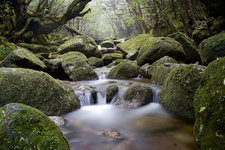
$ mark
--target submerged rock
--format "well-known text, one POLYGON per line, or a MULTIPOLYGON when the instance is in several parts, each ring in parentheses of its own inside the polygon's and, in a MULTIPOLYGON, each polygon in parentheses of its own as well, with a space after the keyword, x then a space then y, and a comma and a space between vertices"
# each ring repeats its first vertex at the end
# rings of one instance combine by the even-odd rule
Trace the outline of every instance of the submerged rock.
POLYGON ((66 124, 66 120, 62 117, 58 116, 49 116, 48 118, 52 120, 56 125, 60 127, 60 126, 64 126, 66 124))
POLYGON ((220 57, 224 57, 225 55, 225 32, 218 34, 207 39, 201 42, 199 46, 199 52, 201 59, 202 63, 206 65, 218 58, 220 57))
POLYGON ((196 117, 195 125, 194 136, 197 143, 199 149, 204 149, 220 150, 225 149, 225 92, 225 57, 216 60, 209 64, 205 71, 202 75, 200 85, 198 89, 195 94, 194 106, 195 108, 195 119, 196 117))
POLYGON ((135 63, 137 62, 125 61, 127 62, 123 62, 119 64, 112 69, 111 70, 109 73, 109 78, 112 79, 119 79, 134 78, 138 76, 139 74, 139 66, 135 63))
POLYGON ((0 68, 0 107, 8 103, 23 103, 31 106, 36 108, 40 110, 47 115, 61 115, 72 111, 79 108, 80 104, 78 99, 75 94, 71 86, 61 81, 56 80, 46 73, 32 70, 31 69, 13 68, 0 68))
POLYGON ((112 85, 108 87, 107 86, 106 93, 106 102, 109 103, 111 102, 113 98, 117 93, 119 89, 117 85, 112 85))
POLYGON ((68 150, 70 149, 69 145, 66 139, 58 127, 48 117, 38 110, 29 106, 22 104, 14 103, 6 105, 0 109, 0 140, 1 138, 0 145, 0 149, 46 149, 53 150, 57 149, 68 150))
POLYGON ((28 68, 38 70, 42 70, 46 68, 45 64, 37 57, 34 54, 27 50, 22 48, 18 48, 18 49, 13 51, 1 62, 0 67, 20 68, 28 68))
POLYGON ((181 44, 175 40, 171 38, 167 37, 151 37, 143 43, 140 49, 140 51, 137 60, 138 65, 142 66, 143 65, 147 63, 151 63, 150 64, 165 56, 169 56, 179 61, 184 60, 185 56, 185 53, 181 44))
POLYGON ((200 81, 200 77, 203 71, 204 71, 204 67, 196 65, 179 65, 179 66, 172 69, 165 82, 162 89, 161 93, 161 97, 160 101, 163 106, 168 110, 173 113, 181 117, 182 117, 193 120, 194 118, 194 108, 193 104, 195 91, 196 91, 199 85, 200 81))
POLYGON ((103 67, 104 65, 103 61, 102 60, 102 59, 95 57, 92 57, 88 58, 88 60, 89 65, 90 65, 94 67, 103 67))
POLYGON ((17 49, 17 46, 15 44, 11 43, 6 43, 6 45, 1 45, 0 43, 0 61, 1 61, 7 57, 12 51, 17 49))

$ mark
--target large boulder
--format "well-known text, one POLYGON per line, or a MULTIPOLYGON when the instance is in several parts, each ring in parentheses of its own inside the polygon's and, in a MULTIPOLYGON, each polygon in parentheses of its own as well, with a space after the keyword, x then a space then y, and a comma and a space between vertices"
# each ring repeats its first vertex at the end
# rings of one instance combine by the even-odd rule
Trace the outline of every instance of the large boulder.
POLYGON ((4 67, 17 68, 19 67, 24 68, 28 68, 38 70, 42 70, 46 68, 45 64, 37 57, 34 54, 27 50, 22 48, 16 48, 18 49, 13 51, 1 62, 0 67, 4 67))
POLYGON ((200 43, 199 48, 199 52, 201 59, 202 63, 206 65, 213 61, 219 57, 221 57, 225 56, 225 32, 218 34, 207 39, 206 39, 200 43))
POLYGON ((184 52, 185 52, 185 62, 190 63, 194 63, 200 61, 200 57, 198 53, 198 49, 193 40, 192 40, 187 36, 184 34, 180 32, 176 32, 178 33, 175 33, 169 36, 175 39, 177 41, 182 44, 184 52))
POLYGON ((147 63, 151 63, 150 64, 165 56, 169 56, 179 61, 183 61, 185 57, 185 53, 181 44, 175 40, 171 38, 167 37, 151 37, 143 43, 140 49, 140 51, 137 60, 138 65, 142 66, 143 65, 147 63))
POLYGON ((0 61, 1 61, 7 57, 12 51, 17 49, 17 46, 15 44, 11 43, 6 43, 6 45, 3 44, 2 46, 0 43, 0 61))
POLYGON ((199 87, 195 94, 194 106, 195 110, 195 118, 196 118, 194 130, 194 136, 197 143, 199 149, 206 150, 220 150, 225 149, 225 92, 225 57, 216 60, 209 64, 202 76, 201 82, 199 87))
POLYGON ((62 60, 62 68, 63 68, 65 73, 69 76, 70 79, 75 80, 87 80, 94 79, 98 77, 96 73, 93 69, 87 62, 87 58, 82 53, 78 52, 70 52, 65 54, 60 57, 62 60))
POLYGON ((23 103, 36 108, 40 110, 47 115, 61 115, 72 111, 80 107, 79 101, 76 96, 71 86, 61 81, 56 80, 46 73, 33 70, 29 69, 15 68, 0 68, 0 107, 8 103, 23 103))
POLYGON ((34 44, 20 43, 16 44, 27 49, 34 53, 50 53, 50 50, 46 47, 42 45, 34 44))
POLYGON ((139 51, 142 44, 142 43, 150 37, 153 35, 147 34, 142 34, 138 36, 123 43, 117 45, 117 46, 123 53, 127 54, 131 51, 135 51, 137 52, 139 51))
POLYGON ((147 74, 151 79, 154 82, 160 85, 163 85, 170 72, 174 65, 175 66, 177 62, 175 59, 174 59, 168 56, 166 56, 162 58, 153 63, 152 65, 147 68, 147 74))
POLYGON ((114 47, 114 43, 110 41, 104 41, 101 43, 101 47, 109 48, 113 48, 114 47))
POLYGON ((70 150, 69 144, 61 131, 54 122, 50 120, 47 116, 40 111, 36 109, 26 105, 17 103, 13 103, 6 105, 0 109, 0 149, 44 149, 53 150, 57 149, 64 150, 70 150))
POLYGON ((117 65, 112 69, 111 70, 109 73, 109 78, 114 79, 119 79, 134 78, 138 76, 139 74, 139 66, 135 63, 137 62, 125 61, 127 62, 123 62, 117 65))
POLYGON ((193 120, 194 118, 194 105, 193 107, 194 94, 198 87, 199 86, 201 73, 204 71, 204 67, 196 65, 181 65, 178 67, 176 67, 171 71, 164 84, 161 93, 161 104, 168 110, 176 115, 184 118, 193 120))
POLYGON ((92 57, 88 58, 88 64, 94 67, 100 67, 104 66, 104 64, 102 60, 102 59, 95 57, 92 57))
POLYGON ((71 51, 77 51, 82 53, 86 55, 85 56, 89 57, 93 56, 96 57, 100 57, 102 56, 100 51, 99 51, 97 46, 93 39, 92 39, 89 37, 81 35, 77 36, 66 42, 59 47, 59 52, 60 54, 64 54, 71 51))

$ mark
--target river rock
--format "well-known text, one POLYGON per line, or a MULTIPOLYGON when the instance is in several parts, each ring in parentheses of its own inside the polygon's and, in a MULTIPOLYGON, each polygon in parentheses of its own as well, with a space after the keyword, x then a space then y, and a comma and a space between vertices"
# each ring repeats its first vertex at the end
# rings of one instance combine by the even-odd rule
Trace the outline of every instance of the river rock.
POLYGON ((194 118, 194 108, 193 104, 195 91, 196 91, 199 85, 201 77, 200 77, 203 71, 204 71, 204 67, 203 66, 195 65, 180 65, 180 66, 173 68, 166 79, 161 92, 161 97, 160 101, 163 106, 168 110, 178 116, 189 119, 193 120, 194 118))
POLYGON ((198 89, 195 94, 194 106, 195 110, 195 118, 196 118, 194 130, 194 136, 197 143, 199 149, 205 149, 220 150, 225 149, 225 134, 224 130, 225 124, 225 71, 225 56, 210 63, 202 75, 200 84, 198 89))
POLYGON ((138 54, 138 52, 133 50, 131 50, 126 56, 127 59, 131 60, 135 60, 137 58, 138 54))
POLYGON ((151 77, 148 73, 148 69, 152 66, 148 63, 144 64, 146 65, 141 66, 139 71, 141 75, 145 78, 150 78, 151 77))
POLYGON ((113 59, 107 54, 103 56, 102 59, 102 60, 104 64, 104 66, 106 66, 113 62, 113 59))
POLYGON ((117 85, 112 85, 108 87, 107 86, 106 93, 106 102, 109 103, 111 102, 113 98, 117 93, 119 89, 117 85))
POLYGON ((56 125, 60 127, 60 126, 64 126, 66 123, 66 121, 63 117, 59 116, 49 116, 48 118, 52 120, 56 125))
POLYGON ((17 49, 17 46, 15 44, 11 43, 6 43, 6 45, 1 45, 0 43, 0 61, 1 61, 7 57, 12 51, 17 49))
POLYGON ((193 40, 192 40, 187 36, 184 34, 180 32, 176 32, 178 33, 175 33, 169 36, 175 39, 177 41, 182 44, 184 52, 185 52, 185 62, 190 63, 200 62, 200 57, 198 53, 198 49, 193 40))
POLYGON ((108 65, 107 64, 107 68, 108 66, 109 68, 117 65, 123 62, 129 61, 125 59, 117 59, 115 60, 111 63, 108 65))
POLYGON ((192 37, 196 44, 199 45, 203 40, 208 38, 209 36, 210 38, 210 34, 209 31, 207 27, 201 27, 196 29, 195 29, 192 34, 192 37))
POLYGON ((50 53, 50 50, 46 47, 42 45, 33 44, 21 43, 16 44, 22 47, 27 49, 33 53, 50 53))
POLYGON ((224 57, 225 55, 225 32, 218 34, 207 39, 206 39, 200 43, 199 48, 199 52, 201 59, 202 63, 206 65, 218 58, 220 57, 224 57))
POLYGON ((151 63, 150 64, 165 56, 169 56, 179 61, 184 60, 185 56, 185 53, 181 44, 175 40, 171 38, 167 37, 150 37, 142 44, 139 54, 137 58, 137 63, 140 67, 141 66, 147 63, 151 63))
POLYGON ((0 67, 20 68, 28 68, 38 70, 42 70, 46 68, 45 64, 31 52, 23 48, 17 48, 17 49, 13 51, 1 62, 0 67))
POLYGON ((109 48, 113 48, 114 47, 114 43, 110 41, 105 41, 101 43, 101 47, 109 48))
POLYGON ((64 54, 68 52, 75 51, 82 52, 80 53, 86 54, 84 55, 88 57, 95 56, 93 57, 98 57, 100 58, 102 56, 100 51, 98 49, 96 44, 92 38, 86 36, 80 35, 78 36, 76 36, 63 44, 60 46, 59 47, 59 52, 60 54, 64 54))
POLYGON ((109 55, 113 60, 122 59, 123 59, 123 54, 117 52, 115 53, 110 53, 109 55))
POLYGON ((139 52, 141 46, 143 42, 149 38, 150 37, 152 36, 149 34, 142 34, 138 36, 123 43, 117 45, 117 46, 123 53, 127 54, 131 51, 135 51, 139 52))
POLYGON ((102 59, 95 57, 92 57, 88 58, 88 64, 94 67, 103 67, 104 65, 103 61, 102 60, 102 59))
POLYGON ((0 109, 0 138, 1 140, 0 149, 47 149, 52 150, 57 149, 70 150, 68 142, 60 130, 55 124, 54 122, 50 120, 47 116, 40 111, 27 105, 15 103, 10 104, 6 105, 0 109))
POLYGON ((135 63, 137 62, 125 61, 127 62, 123 62, 117 65, 112 69, 111 70, 109 73, 109 78, 112 79, 119 79, 134 78, 138 76, 139 74, 139 66, 135 63))
POLYGON ((56 80, 46 73, 33 70, 29 69, 15 68, 0 68, 0 107, 8 103, 22 103, 36 108, 40 110, 47 115, 61 115, 72 111, 79 108, 80 104, 78 99, 75 94, 71 86, 59 80, 56 80))

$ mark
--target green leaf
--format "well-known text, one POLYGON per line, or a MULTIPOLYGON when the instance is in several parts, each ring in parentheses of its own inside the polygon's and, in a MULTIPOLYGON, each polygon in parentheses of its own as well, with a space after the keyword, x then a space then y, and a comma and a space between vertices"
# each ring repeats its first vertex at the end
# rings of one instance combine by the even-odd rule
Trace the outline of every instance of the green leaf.
POLYGON ((205 107, 201 107, 200 110, 201 113, 203 111, 207 108, 205 107))

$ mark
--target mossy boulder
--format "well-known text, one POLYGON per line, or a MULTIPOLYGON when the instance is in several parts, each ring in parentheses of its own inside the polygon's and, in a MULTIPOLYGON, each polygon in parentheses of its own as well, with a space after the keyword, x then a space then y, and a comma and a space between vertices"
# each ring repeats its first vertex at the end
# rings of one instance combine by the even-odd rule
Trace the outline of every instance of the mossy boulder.
POLYGON ((196 43, 198 45, 205 39, 206 39, 211 36, 210 35, 210 34, 208 29, 206 28, 197 28, 199 29, 195 29, 192 34, 192 37, 193 39, 196 43))
POLYGON ((123 43, 117 45, 117 46, 123 53, 127 54, 131 51, 135 51, 139 52, 141 46, 144 41, 148 39, 148 38, 152 36, 153 35, 147 34, 142 34, 138 36, 123 43))
POLYGON ((124 62, 128 61, 124 59, 117 59, 115 60, 111 63, 108 65, 106 66, 108 67, 112 67, 117 65, 123 62, 124 62))
POLYGON ((147 74, 151 79, 152 81, 160 85, 163 85, 170 72, 173 67, 177 62, 176 60, 168 56, 166 56, 162 58, 153 63, 150 67, 149 66, 147 70, 147 74), (174 65, 170 64, 173 63, 174 63, 174 65))
POLYGON ((161 94, 161 104, 168 110, 178 116, 187 119, 193 120, 194 118, 194 108, 193 104, 195 91, 197 90, 198 86, 199 86, 201 73, 204 71, 204 67, 196 65, 181 65, 178 67, 174 67, 176 68, 172 69, 165 82, 162 89, 161 94))
POLYGON ((42 45, 34 44, 21 43, 16 44, 22 47, 27 49, 33 53, 50 53, 50 50, 48 49, 49 48, 42 45))
POLYGON ((88 58, 88 64, 94 67, 100 67, 104 66, 104 64, 102 60, 102 59, 95 57, 92 57, 88 58))
POLYGON ((125 61, 127 62, 123 62, 117 65, 112 69, 111 70, 109 73, 109 78, 114 79, 119 79, 134 78, 138 76, 139 74, 139 69, 140 67, 135 63, 137 62, 125 61))
POLYGON ((149 68, 152 66, 148 63, 144 64, 146 65, 141 66, 139 71, 141 75, 145 78, 150 78, 151 77, 148 73, 148 68, 149 68))
POLYGON ((2 44, 4 45, 0 45, 0 61, 1 61, 7 57, 12 51, 17 49, 17 46, 15 44, 11 43, 6 43, 6 45, 2 44))
POLYGON ((225 32, 218 34, 207 39, 206 39, 200 43, 199 48, 199 52, 201 59, 202 63, 206 65, 218 58, 220 57, 224 57, 225 55, 225 32))
POLYGON ((56 80, 46 73, 33 70, 29 69, 15 68, 0 68, 0 107, 8 103, 23 103, 36 108, 40 110, 47 115, 61 115, 72 111, 80 107, 79 101, 76 96, 71 86, 61 81, 56 80))
POLYGON ((107 86, 106 93, 106 102, 109 103, 111 102, 113 98, 117 93, 119 89, 117 85, 112 85, 108 87, 107 86))
POLYGON ((109 48, 113 48, 114 47, 114 43, 110 41, 104 41, 101 43, 101 47, 109 48))
POLYGON ((138 52, 133 50, 132 50, 124 57, 127 59, 131 60, 135 60, 137 58, 138 54, 138 52))
POLYGON ((28 68, 38 70, 42 70, 46 68, 45 64, 37 57, 34 54, 27 50, 22 48, 16 48, 18 49, 13 51, 1 62, 0 66, 2 67, 19 68, 17 67, 24 68, 28 68))
POLYGON ((40 111, 36 109, 26 105, 17 103, 12 103, 6 105, 0 109, 0 149, 41 149, 56 150, 54 149, 63 150, 70 150, 69 144, 61 131, 54 122, 50 120, 47 116, 40 111))
POLYGON ((62 68, 63 68, 65 73, 69 76, 70 79, 75 80, 88 80, 97 78, 97 74, 96 73, 93 69, 87 62, 87 58, 82 53, 78 52, 70 52, 65 54, 60 57, 62 60, 62 68))
POLYGON ((109 56, 114 60, 119 59, 123 59, 123 54, 117 52, 115 53, 110 53, 109 56))
POLYGON ((112 41, 116 47, 119 43, 120 44, 123 43, 123 39, 119 39, 121 40, 114 40, 112 41))
POLYGON ((123 99, 122 101, 117 103, 117 105, 121 105, 126 108, 126 107, 131 108, 142 106, 148 104, 153 101, 153 93, 150 87, 146 86, 138 85, 133 86, 129 87, 127 91, 125 93, 123 97, 124 101, 123 99))
POLYGON ((113 59, 107 54, 103 56, 102 59, 102 60, 104 64, 104 66, 106 66, 113 62, 113 59))
POLYGON ((138 65, 141 66, 147 63, 151 63, 150 64, 165 56, 169 56, 179 61, 183 61, 185 57, 185 53, 181 44, 175 40, 171 38, 167 37, 150 37, 143 43, 140 49, 139 56, 138 54, 137 61, 138 65))
POLYGON ((178 33, 175 33, 169 36, 175 39, 177 41, 182 44, 184 52, 185 52, 185 62, 190 63, 194 63, 200 61, 200 57, 198 53, 198 49, 194 42, 195 41, 193 41, 188 37, 184 34, 180 32, 176 32, 178 33))
POLYGON ((225 92, 225 56, 210 63, 202 75, 200 85, 198 89, 195 94, 194 106, 195 110, 195 118, 196 118, 194 130, 194 136, 197 143, 199 149, 206 150, 220 150, 225 149, 225 92))
POLYGON ((92 56, 100 58, 102 55, 100 51, 98 49, 96 44, 93 39, 92 39, 89 37, 81 35, 80 35, 78 36, 77 36, 71 39, 60 46, 59 47, 59 51, 57 51, 61 54, 64 54, 68 52, 75 51, 77 51, 83 53, 85 56, 90 57, 92 56))

